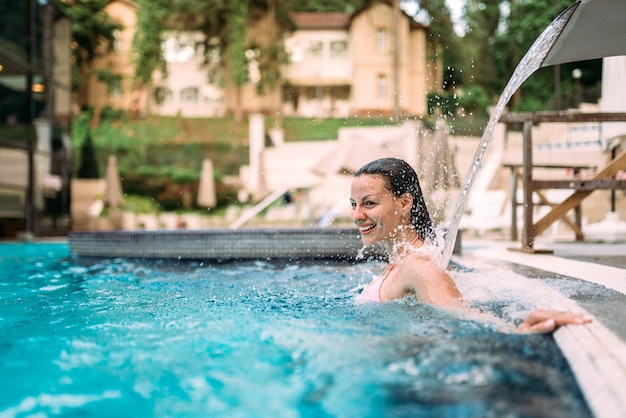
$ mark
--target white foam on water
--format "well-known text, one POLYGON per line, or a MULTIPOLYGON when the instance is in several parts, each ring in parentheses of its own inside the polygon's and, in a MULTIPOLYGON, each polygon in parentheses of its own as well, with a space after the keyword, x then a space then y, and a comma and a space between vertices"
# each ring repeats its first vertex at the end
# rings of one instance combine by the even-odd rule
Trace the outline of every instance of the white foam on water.
POLYGON ((47 411, 52 414, 60 414, 65 408, 77 408, 82 407, 90 403, 104 400, 122 398, 121 392, 116 390, 107 390, 98 395, 78 394, 63 393, 57 394, 53 394, 43 393, 37 396, 32 396, 24 398, 18 405, 6 409, 0 412, 0 418, 5 418, 14 417, 21 414, 29 414, 29 416, 48 416, 47 411))

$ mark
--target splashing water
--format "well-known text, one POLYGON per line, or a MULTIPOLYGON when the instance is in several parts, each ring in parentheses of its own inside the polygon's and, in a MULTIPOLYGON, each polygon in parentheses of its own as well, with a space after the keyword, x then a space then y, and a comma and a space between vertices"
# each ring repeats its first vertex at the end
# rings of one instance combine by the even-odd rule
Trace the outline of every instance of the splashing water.
MULTIPOLYGON (((355 304, 355 295, 381 270, 382 264, 321 263, 256 261, 218 264, 157 260, 106 259, 86 260, 69 256, 68 244, 0 244, 0 271, 7 272, 0 282, 0 389, 0 417, 45 416, 152 416, 268 417, 503 416, 543 416, 592 417, 574 378, 553 339, 542 336, 501 332, 499 327, 407 299, 385 304, 355 304)), ((527 292, 529 279, 501 280, 513 274, 507 270, 504 277, 496 272, 458 273, 462 290, 476 300, 479 308, 502 313, 503 320, 517 322, 518 312, 557 301, 556 292, 527 292), (514 310, 504 310, 515 302, 514 310)))
POLYGON ((507 103, 515 92, 527 78, 541 67, 546 57, 566 26, 577 7, 577 2, 562 13, 546 28, 533 44, 516 68, 499 99, 495 109, 484 132, 475 154, 473 162, 469 169, 464 186, 462 188, 448 228, 448 236, 443 249, 441 268, 445 268, 448 264, 452 255, 460 221, 468 197, 469 191, 476 175, 481 166, 482 159, 495 127, 500 118, 507 103))

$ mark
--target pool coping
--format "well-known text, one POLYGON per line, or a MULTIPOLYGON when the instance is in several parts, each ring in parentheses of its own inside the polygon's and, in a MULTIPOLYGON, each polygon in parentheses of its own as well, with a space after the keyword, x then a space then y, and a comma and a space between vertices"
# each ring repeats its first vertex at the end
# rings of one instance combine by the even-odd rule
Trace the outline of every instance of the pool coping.
MULTIPOLYGON (((602 418, 626 416, 626 343, 598 320, 594 320, 591 324, 580 326, 565 326, 554 332, 554 338, 571 368, 590 408, 595 417, 602 418)), ((573 260, 556 255, 542 254, 531 254, 509 250, 515 244, 499 242, 483 242, 473 249, 454 256, 453 260, 457 263, 470 268, 484 266, 495 260, 504 261, 515 264, 551 272, 605 286, 626 295, 626 269, 617 268, 595 263, 573 260)), ((577 250, 588 253, 591 244, 582 244, 577 250)), ((611 248, 621 255, 626 254, 622 248, 611 248)), ((569 301, 583 311, 575 302, 569 301)))
POLYGON ((72 232, 67 236, 71 253, 81 256, 98 257, 113 257, 229 261, 263 259, 320 259, 353 260, 362 252, 363 246, 358 230, 353 228, 247 228, 233 229, 225 228, 201 230, 152 230, 84 231, 72 232))

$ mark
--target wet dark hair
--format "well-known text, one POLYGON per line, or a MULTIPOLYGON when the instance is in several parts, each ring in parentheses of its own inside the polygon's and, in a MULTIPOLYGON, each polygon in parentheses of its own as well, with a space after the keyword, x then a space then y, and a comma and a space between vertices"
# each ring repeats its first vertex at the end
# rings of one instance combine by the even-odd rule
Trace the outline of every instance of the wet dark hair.
POLYGON ((400 196, 407 192, 411 194, 413 198, 413 202, 410 214, 412 223, 422 241, 434 241, 435 235, 431 219, 427 209, 416 172, 408 163, 401 159, 395 158, 380 158, 365 165, 355 172, 355 177, 362 175, 372 175, 381 177, 385 182, 386 188, 396 196, 400 196))

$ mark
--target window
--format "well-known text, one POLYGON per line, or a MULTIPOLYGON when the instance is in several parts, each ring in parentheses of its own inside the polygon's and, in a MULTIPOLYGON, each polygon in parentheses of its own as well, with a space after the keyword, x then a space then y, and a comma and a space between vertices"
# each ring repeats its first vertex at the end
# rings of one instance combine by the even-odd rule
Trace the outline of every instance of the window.
POLYGON ((348 100, 350 99, 351 87, 348 85, 344 86, 334 86, 330 88, 330 93, 331 97, 337 100, 348 100))
POLYGON ((114 30, 113 33, 113 37, 112 50, 115 52, 120 52, 121 50, 121 31, 119 30, 114 30))
POLYGON ((308 49, 307 51, 309 55, 317 57, 317 56, 321 56, 323 52, 323 43, 320 41, 311 41, 309 44, 308 49))
POLYGON ((318 87, 312 86, 308 86, 304 88, 304 96, 305 96, 307 100, 313 100, 319 98, 319 91, 318 87))
POLYGON ((109 81, 108 86, 108 93, 111 97, 116 98, 121 98, 123 93, 122 84, 122 80, 121 76, 112 76, 109 81))
POLYGON ((198 88, 196 87, 188 87, 183 89, 182 89, 180 93, 180 97, 181 103, 197 103, 198 99, 198 88))
POLYGON ((195 48, 195 44, 193 40, 186 36, 178 39, 178 52, 177 61, 182 63, 187 62, 194 56, 196 51, 195 48))
POLYGON ((347 52, 347 42, 345 41, 331 41, 330 46, 330 56, 333 57, 342 57, 346 56, 347 52))
POLYGON ((377 76, 377 96, 380 98, 385 98, 387 97, 388 85, 388 80, 386 75, 382 74, 381 74, 377 76))
POLYGON ((192 59, 197 52, 198 46, 192 39, 183 35, 178 36, 171 36, 166 38, 163 44, 163 53, 164 57, 167 62, 180 62, 182 63, 187 62, 192 59))
POLYGON ((256 49, 248 49, 245 54, 247 61, 247 82, 253 84, 257 84, 261 79, 260 66, 258 59, 260 56, 260 50, 256 49))
POLYGON ((376 34, 376 48, 377 52, 383 53, 387 51, 387 33, 385 29, 377 29, 376 34))
POLYGON ((170 89, 166 87, 157 87, 154 91, 154 99, 156 104, 159 105, 163 104, 168 101, 171 100, 172 93, 170 89))

